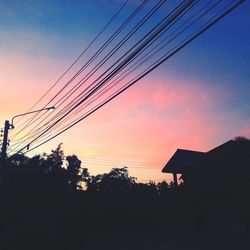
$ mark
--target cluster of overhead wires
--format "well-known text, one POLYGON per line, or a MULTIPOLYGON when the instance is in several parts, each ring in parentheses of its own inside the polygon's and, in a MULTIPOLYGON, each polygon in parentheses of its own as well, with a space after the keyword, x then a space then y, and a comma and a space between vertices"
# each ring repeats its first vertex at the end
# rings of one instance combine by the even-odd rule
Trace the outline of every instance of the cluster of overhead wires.
POLYGON ((135 175, 138 171, 142 171, 146 172, 149 171, 151 176, 150 179, 141 179, 136 178, 137 183, 138 182, 145 183, 156 182, 154 183, 165 181, 169 183, 173 181, 172 177, 166 176, 164 178, 158 179, 160 178, 152 178, 152 171, 154 171, 158 174, 160 170, 161 172, 162 167, 161 163, 157 162, 134 161, 124 160, 120 160, 108 159, 92 157, 84 157, 83 160, 83 168, 87 167, 92 169, 94 168, 98 168, 98 172, 100 167, 104 168, 108 170, 109 169, 115 168, 126 167, 131 171, 132 169, 132 174, 135 173, 135 175))
POLYGON ((145 175, 151 176, 150 179, 136 179, 137 181, 142 182, 147 182, 152 181, 157 182, 161 182, 164 180, 168 182, 169 182, 173 181, 171 177, 167 176, 161 179, 157 178, 153 178, 151 177, 157 174, 161 171, 162 167, 161 163, 153 162, 138 161, 122 160, 106 159, 102 158, 90 157, 84 157, 84 160, 83 167, 87 167, 88 169, 92 169, 92 170, 96 168, 99 172, 101 167, 103 172, 104 171, 108 171, 111 169, 115 168, 126 167, 132 172, 129 172, 133 175, 137 176, 138 171, 141 173, 142 170, 145 175))
POLYGON ((10 134, 10 144, 7 154, 12 155, 16 153, 27 153, 50 141, 70 129, 108 103, 146 76, 181 50, 206 31, 243 2, 242 0, 190 0, 176 1, 170 3, 166 0, 143 0, 132 8, 128 0, 126 0, 119 9, 73 63, 28 111, 54 106, 56 109, 51 112, 40 111, 30 116, 24 116, 16 122, 15 129, 10 134))

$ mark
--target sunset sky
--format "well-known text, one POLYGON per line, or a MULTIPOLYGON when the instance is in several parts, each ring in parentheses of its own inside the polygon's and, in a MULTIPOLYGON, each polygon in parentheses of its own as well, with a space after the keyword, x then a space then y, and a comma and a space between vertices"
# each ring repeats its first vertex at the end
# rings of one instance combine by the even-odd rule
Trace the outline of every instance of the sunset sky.
MULTIPOLYGON (((206 151, 238 135, 250 136, 250 18, 250 5, 247 1, 183 50, 120 96, 73 128, 47 144, 32 151, 29 155, 51 151, 62 141, 65 154, 76 154, 82 161, 82 166, 89 168, 91 175, 109 171, 112 167, 128 166, 130 174, 141 180, 159 180, 171 178, 160 171, 177 148, 182 148, 200 151, 206 151)), ((118 9, 123 1, 119 0, 63 0, 22 0, 0 0, 0 116, 1 123, 17 114, 26 112, 56 80, 84 49, 118 9)), ((139 1, 129 1, 126 12, 133 8, 139 1)))

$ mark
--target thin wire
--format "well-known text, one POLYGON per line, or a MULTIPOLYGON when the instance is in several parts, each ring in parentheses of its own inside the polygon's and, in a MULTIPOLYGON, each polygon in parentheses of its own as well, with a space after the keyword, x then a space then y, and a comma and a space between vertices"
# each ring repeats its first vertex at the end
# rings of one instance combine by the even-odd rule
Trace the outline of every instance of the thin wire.
POLYGON ((137 182, 162 182, 173 181, 173 179, 169 178, 163 178, 161 179, 136 179, 137 182))
MULTIPOLYGON (((64 122, 68 121, 70 119, 75 116, 75 114, 79 113, 81 111, 86 108, 86 106, 99 98, 101 94, 103 94, 107 92, 130 74, 135 71, 138 67, 145 63, 148 59, 152 58, 155 54, 159 52, 165 47, 179 35, 188 28, 195 22, 199 20, 204 14, 199 17, 199 18, 186 27, 173 38, 170 40, 166 42, 164 40, 162 41, 158 44, 149 52, 145 55, 138 61, 135 63, 124 72, 123 72, 121 76, 118 77, 109 84, 105 88, 101 90, 95 98, 91 97, 93 98, 87 103, 83 106, 82 106, 69 116, 64 122), (159 49, 158 47, 164 42, 165 42, 159 49)), ((170 36, 180 29, 183 25, 179 27, 170 35, 170 36)), ((220 1, 213 5, 210 9, 214 7, 215 5, 224 0, 220 0, 220 1)), ((191 17, 188 21, 198 14, 198 11, 196 14, 191 17)), ((207 5, 214 1, 212 0, 207 5)))
POLYGON ((240 1, 224 12, 218 17, 206 26, 199 31, 185 42, 182 45, 169 55, 167 57, 163 58, 152 67, 150 69, 137 79, 121 90, 119 91, 111 98, 104 102, 100 105, 91 111, 91 112, 84 116, 73 124, 59 133, 58 133, 52 137, 48 140, 34 147, 26 152, 26 153, 44 144, 72 127, 87 117, 112 100, 117 96, 123 92, 128 88, 144 77, 160 65, 167 60, 186 46, 191 43, 191 42, 202 34, 215 24, 232 11, 237 7, 245 1, 242 1, 244 0, 240 1))
MULTIPOLYGON (((79 89, 82 85, 84 83, 104 64, 123 44, 143 25, 147 20, 166 0, 160 0, 150 12, 143 18, 131 32, 122 39, 122 44, 119 44, 109 52, 109 54, 105 56, 105 58, 101 61, 84 77, 84 81, 82 80, 72 89, 66 94, 67 98, 62 101, 58 106, 57 104, 65 97, 63 97, 53 105, 57 107, 57 108, 63 104, 67 99, 79 89), (74 89, 76 87, 77 87, 75 90, 74 89), (67 94, 71 93, 70 94, 70 95, 67 94), (95 70, 94 72, 92 71, 95 70)), ((52 120, 53 120, 65 111, 62 109, 57 115, 52 118, 52 120)), ((52 113, 50 113, 40 122, 42 122, 49 117, 52 113)), ((28 134, 32 132, 39 124, 37 124, 28 134)), ((51 122, 51 118, 47 123, 42 126, 44 126, 50 122, 51 122)), ((36 118, 36 120, 34 122, 38 120, 36 118)), ((116 63, 119 62, 118 60, 116 63)), ((23 138, 22 136, 21 140, 23 138)))
POLYGON ((130 168, 141 170, 148 170, 153 171, 151 170, 159 171, 161 168, 153 166, 134 166, 134 165, 132 166, 128 164, 109 164, 105 163, 91 162, 85 162, 85 165, 94 165, 108 167, 115 167, 120 166, 122 165, 127 167, 130 168))
POLYGON ((142 165, 149 164, 160 164, 160 163, 140 161, 135 161, 119 160, 103 159, 103 158, 87 157, 83 157, 84 160, 90 160, 99 161, 104 162, 102 161, 109 162, 123 163, 125 162, 131 164, 144 164, 142 165))
MULTIPOLYGON (((30 111, 51 91, 58 83, 72 68, 87 51, 96 41, 107 28, 119 14, 126 5, 128 2, 128 0, 125 0, 125 1, 119 9, 115 14, 102 29, 91 42, 78 57, 70 66, 57 80, 45 93, 28 111, 28 112, 30 111)), ((35 114, 33 118, 31 118, 31 122, 37 115, 39 114, 35 114)), ((53 100, 51 99, 52 100, 43 107, 45 107, 53 100)), ((15 123, 17 123, 23 118, 21 118, 15 123)), ((17 133, 17 134, 21 132, 22 130, 17 133)), ((23 126, 26 122, 22 124, 23 126)))
MULTIPOLYGON (((159 33, 158 29, 157 32, 159 33)), ((161 29, 163 29, 161 28, 161 29)), ((192 2, 192 1, 191 1, 192 2)), ((185 7, 185 6, 184 7, 185 7)), ((156 33, 157 34, 157 33, 156 33)), ((155 34, 154 34, 155 35, 155 34)), ((138 43, 137 43, 138 44, 138 43)), ((144 44, 145 44, 145 43, 144 44)), ((145 46, 145 45, 144 45, 145 46)), ((94 91, 95 91, 95 90, 94 91)))
MULTIPOLYGON (((94 100, 91 100, 86 104, 82 107, 81 107, 78 109, 65 120, 63 121, 65 122, 72 118, 75 114, 79 112, 87 106, 94 101, 100 97, 98 95, 95 99, 94 97, 94 100)), ((112 82, 101 91, 101 93, 99 93, 99 95, 103 93, 102 92, 104 92, 105 90, 105 92, 109 91, 109 89, 110 89, 114 86, 112 86, 111 87, 108 86, 114 82, 112 80, 112 82), (108 87, 110 88, 107 89, 107 87, 108 87)), ((120 78, 119 80, 117 80, 116 84, 113 85, 115 85, 120 82, 118 81, 121 80, 120 78)), ((173 32, 171 33, 175 33, 180 27, 173 32)), ((170 40, 167 44, 174 39, 174 38, 170 40)), ((161 49, 165 46, 167 45, 165 45, 161 47, 161 49)), ((157 46, 152 49, 154 50, 157 46)), ((59 125, 55 127, 61 126, 59 125)), ((197 11, 196 15, 198 13, 197 11)), ((151 49, 150 53, 152 51, 151 49)), ((146 58, 149 59, 149 58, 150 57, 146 58)), ((129 70, 131 68, 130 66, 129 70)), ((29 140, 31 138, 30 136, 29 140)), ((179 35, 181 32, 178 34, 179 35)), ((176 21, 178 21, 177 19, 176 21)))
POLYGON ((87 95, 64 115, 48 128, 33 140, 30 142, 32 143, 43 135, 64 118, 77 107, 81 104, 89 97, 103 86, 109 80, 116 74, 122 70, 136 54, 146 46, 148 42, 152 41, 155 37, 159 36, 160 32, 164 31, 168 26, 178 15, 192 4, 193 1, 187 1, 186 5, 184 2, 183 7, 182 5, 180 9, 177 9, 177 12, 173 14, 171 18, 166 20, 151 36, 147 38, 145 42, 138 47, 138 48, 125 58, 123 62, 114 69, 113 72, 109 73, 97 86, 92 88, 87 95))

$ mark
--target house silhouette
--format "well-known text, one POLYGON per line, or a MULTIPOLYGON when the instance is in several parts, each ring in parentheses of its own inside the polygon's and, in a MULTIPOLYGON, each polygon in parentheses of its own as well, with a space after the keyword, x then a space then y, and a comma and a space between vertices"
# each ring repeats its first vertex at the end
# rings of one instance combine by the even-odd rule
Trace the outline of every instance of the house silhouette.
POLYGON ((174 154, 162 170, 163 173, 172 173, 174 177, 174 182, 177 186, 177 174, 181 174, 181 178, 188 189, 197 192, 229 193, 236 192, 238 193, 247 190, 247 186, 249 182, 250 164, 250 140, 243 137, 237 137, 236 139, 228 141, 207 152, 201 152, 179 149, 174 154))

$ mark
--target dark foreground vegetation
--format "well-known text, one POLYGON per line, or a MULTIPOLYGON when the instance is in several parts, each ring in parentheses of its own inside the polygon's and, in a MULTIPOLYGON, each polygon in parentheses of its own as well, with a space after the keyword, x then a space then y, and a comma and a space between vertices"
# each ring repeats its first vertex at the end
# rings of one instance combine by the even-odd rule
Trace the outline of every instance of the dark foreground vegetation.
MULTIPOLYGON (((95 176, 90 176, 87 169, 81 167, 81 161, 75 156, 64 157, 60 146, 50 153, 29 158, 23 155, 15 155, 2 164, 1 168, 0 245, 0 250, 15 249, 108 249, 131 250, 164 249, 177 250, 188 249, 192 250, 209 249, 248 249, 249 217, 249 190, 243 190, 232 192, 192 192, 183 185, 177 188, 164 182, 157 184, 153 183, 141 184, 136 182, 135 178, 129 176, 127 167, 112 169, 109 173, 95 176)), ((209 185, 213 186, 212 179, 209 185)))

